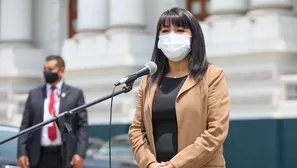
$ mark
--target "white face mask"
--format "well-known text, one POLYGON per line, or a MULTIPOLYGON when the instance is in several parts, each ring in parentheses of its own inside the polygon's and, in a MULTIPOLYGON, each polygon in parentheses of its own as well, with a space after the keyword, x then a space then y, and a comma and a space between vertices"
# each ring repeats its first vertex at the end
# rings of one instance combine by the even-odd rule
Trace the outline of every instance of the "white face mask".
POLYGON ((172 33, 164 35, 159 35, 158 48, 161 49, 165 56, 170 60, 176 62, 183 60, 189 53, 191 50, 190 40, 191 36, 187 35, 178 34, 172 33))

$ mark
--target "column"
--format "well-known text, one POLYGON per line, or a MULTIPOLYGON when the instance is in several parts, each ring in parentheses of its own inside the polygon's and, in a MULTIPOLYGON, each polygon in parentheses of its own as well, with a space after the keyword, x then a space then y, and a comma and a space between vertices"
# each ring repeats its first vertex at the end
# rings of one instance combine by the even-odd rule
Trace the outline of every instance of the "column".
POLYGON ((109 32, 114 30, 119 31, 117 30, 133 31, 142 30, 145 28, 144 11, 144 0, 109 0, 110 4, 109 13, 109 32))
MULTIPOLYGON (((30 90, 28 89, 38 85, 42 82, 41 73, 42 63, 44 60, 44 54, 42 50, 35 48, 31 42, 33 41, 32 28, 33 20, 32 16, 33 4, 32 0, 0 0, 0 59, 5 61, 0 62, 0 70, 1 74, 0 79, 0 88, 3 88, 8 91, 6 100, 0 99, 0 104, 4 105, 0 109, 1 121, 6 124, 15 123, 20 123, 21 115, 18 110, 16 104, 21 103, 10 96, 20 91, 25 93, 30 90)), ((39 15, 38 15, 38 17, 44 17, 39 15)))
POLYGON ((32 12, 32 0, 1 0, 0 9, 0 40, 3 41, 31 41, 32 39, 31 29, 32 21, 31 10, 32 12))
POLYGON ((108 7, 108 1, 110 0, 78 0, 78 11, 77 20, 78 32, 98 32, 103 31, 107 28, 108 24, 108 17, 107 13, 108 7))
MULTIPOLYGON (((286 53, 291 51, 295 51, 296 46, 297 42, 296 37, 293 30, 296 30, 297 21, 296 20, 296 16, 293 10, 293 1, 296 2, 296 0, 250 0, 250 9, 246 16, 252 20, 251 29, 251 37, 253 41, 252 49, 258 52, 266 51, 279 53, 282 52, 286 53)), ((289 59, 289 57, 285 58, 285 56, 281 59, 289 59)))
POLYGON ((292 1, 290 0, 250 0, 250 12, 248 13, 249 15, 268 14, 274 13, 275 14, 287 14, 292 15, 293 13, 293 8, 292 1))
POLYGON ((209 11, 210 17, 209 15, 208 20, 211 19, 215 19, 230 18, 239 16, 244 14, 248 9, 248 0, 212 0, 210 1, 209 2, 209 11))
POLYGON ((210 0, 208 5, 209 5, 208 11, 209 15, 202 24, 203 31, 205 34, 205 39, 207 47, 207 51, 210 55, 214 56, 223 55, 234 55, 238 54, 246 49, 246 44, 248 40, 249 25, 249 21, 243 17, 248 10, 249 4, 248 6, 249 0, 210 0))
POLYGON ((68 64, 70 68, 75 69, 81 70, 86 67, 93 67, 98 65, 98 62, 94 61, 98 59, 100 55, 105 55, 106 51, 108 48, 108 40, 105 34, 105 32, 108 27, 108 10, 109 0, 77 0, 77 30, 76 28, 77 33, 71 38, 64 41, 63 44, 61 54, 65 60, 68 64))

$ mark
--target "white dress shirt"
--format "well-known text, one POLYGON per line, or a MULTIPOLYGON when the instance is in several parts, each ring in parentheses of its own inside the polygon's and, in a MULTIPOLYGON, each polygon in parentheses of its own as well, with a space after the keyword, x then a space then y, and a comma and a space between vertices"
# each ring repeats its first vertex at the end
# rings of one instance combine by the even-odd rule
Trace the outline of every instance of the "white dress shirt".
MULTIPOLYGON (((41 146, 46 146, 44 147, 51 146, 56 146, 61 145, 61 135, 57 126, 56 134, 57 132, 57 138, 53 141, 50 140, 48 136, 48 127, 51 126, 53 125, 51 124, 57 124, 54 122, 42 127, 41 146)), ((47 120, 53 117, 52 114, 49 113, 49 105, 51 90, 51 86, 50 84, 46 84, 46 97, 44 101, 44 108, 43 117, 43 121, 47 120)), ((60 100, 61 90, 63 83, 63 81, 58 82, 55 89, 55 98, 54 107, 57 115, 59 114, 60 100)))

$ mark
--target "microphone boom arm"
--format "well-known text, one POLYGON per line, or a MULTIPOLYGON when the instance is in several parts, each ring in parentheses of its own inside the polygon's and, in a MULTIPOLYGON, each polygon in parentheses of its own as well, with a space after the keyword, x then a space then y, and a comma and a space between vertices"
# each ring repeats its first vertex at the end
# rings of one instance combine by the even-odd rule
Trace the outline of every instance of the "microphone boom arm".
POLYGON ((128 76, 124 78, 115 84, 115 86, 118 86, 123 83, 130 83, 135 81, 139 76, 137 74, 133 74, 130 76, 128 76))

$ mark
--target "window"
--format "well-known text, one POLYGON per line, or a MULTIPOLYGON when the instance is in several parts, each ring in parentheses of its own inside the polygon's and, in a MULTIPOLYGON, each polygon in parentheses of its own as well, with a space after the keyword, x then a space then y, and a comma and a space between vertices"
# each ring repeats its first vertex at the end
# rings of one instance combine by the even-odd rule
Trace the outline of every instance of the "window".
POLYGON ((68 14, 68 36, 69 38, 73 36, 75 33, 76 35, 77 19, 77 0, 69 0, 68 3, 69 1, 68 14))
POLYGON ((290 100, 289 101, 293 100, 297 100, 297 84, 287 84, 286 87, 286 95, 287 93, 286 98, 286 100, 290 100))
POLYGON ((187 0, 187 9, 199 20, 204 20, 208 15, 208 11, 209 1, 211 0, 187 0))

